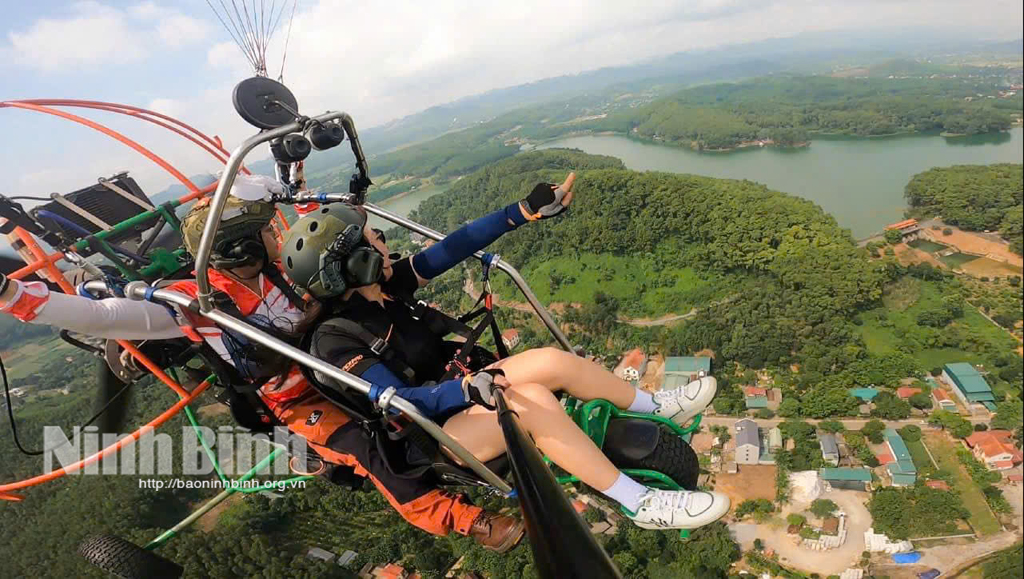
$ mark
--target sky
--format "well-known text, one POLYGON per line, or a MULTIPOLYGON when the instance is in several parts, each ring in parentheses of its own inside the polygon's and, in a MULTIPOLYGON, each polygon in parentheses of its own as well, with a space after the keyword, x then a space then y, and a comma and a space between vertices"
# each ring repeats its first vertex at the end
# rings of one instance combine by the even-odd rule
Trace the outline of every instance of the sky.
MULTIPOLYGON (((791 36, 802 33, 886 26, 920 26, 977 28, 993 39, 1021 38, 1024 9, 1020 0, 647 0, 515 0, 511 1, 399 0, 299 0, 291 20, 291 0, 262 0, 262 9, 288 4, 267 52, 270 75, 277 78, 284 60, 284 80, 297 96, 301 111, 311 115, 328 109, 348 111, 362 129, 466 96, 549 77, 626 64, 682 51, 791 36)), ((0 101, 33 98, 68 98, 102 100, 134 105, 169 114, 222 139, 229 149, 255 131, 236 116, 231 104, 231 88, 253 71, 206 0, 90 0, 70 2, 36 0, 6 3, 0 30, 0 101)), ((168 175, 133 151, 85 127, 43 115, 7 108, 0 110, 5 143, 0 155, 0 194, 38 195, 75 190, 120 170, 130 169, 146 190, 155 193, 171 182, 168 175)), ((212 157, 176 136, 134 120, 88 110, 81 115, 109 124, 171 161, 187 175, 217 169, 212 157)), ((261 8, 261 0, 234 0, 239 7, 261 8)), ((219 10, 232 7, 232 0, 209 0, 219 10)))

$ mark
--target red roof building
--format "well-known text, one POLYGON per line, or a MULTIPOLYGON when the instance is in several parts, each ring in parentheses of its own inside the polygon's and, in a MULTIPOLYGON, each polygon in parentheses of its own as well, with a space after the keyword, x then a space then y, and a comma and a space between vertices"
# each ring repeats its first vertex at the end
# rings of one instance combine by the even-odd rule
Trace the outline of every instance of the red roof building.
POLYGON ((392 563, 389 564, 379 571, 377 575, 378 579, 407 579, 409 576, 408 572, 402 567, 396 564, 392 563))
POLYGON ((948 484, 944 481, 940 480, 931 480, 926 482, 926 486, 930 488, 947 491, 951 489, 948 484))
POLYGON ((893 455, 889 453, 884 453, 876 456, 881 466, 882 465, 886 465, 895 462, 895 459, 893 455))
POLYGON ((1003 470, 1008 469, 1024 461, 1024 455, 1014 444, 1012 432, 1005 430, 990 430, 988 431, 976 432, 967 437, 964 441, 965 445, 971 450, 975 457, 984 462, 991 470, 1003 470))
POLYGON ((749 397, 758 396, 767 396, 767 389, 761 388, 754 386, 746 386, 743 388, 745 396, 749 397))
POLYGON ((911 387, 904 386, 897 389, 897 393, 898 397, 905 400, 909 398, 915 394, 922 392, 921 388, 911 387))
POLYGON ((617 372, 625 379, 631 381, 639 380, 645 373, 647 365, 647 358, 645 354, 641 349, 637 348, 629 351, 625 353, 617 368, 617 372))
POLYGON ((518 331, 514 328, 505 330, 501 335, 502 341, 508 350, 512 350, 520 343, 520 337, 518 331))
POLYGON ((918 221, 915 219, 908 219, 903 221, 892 224, 885 226, 885 230, 895 230, 904 231, 910 229, 918 227, 918 221))

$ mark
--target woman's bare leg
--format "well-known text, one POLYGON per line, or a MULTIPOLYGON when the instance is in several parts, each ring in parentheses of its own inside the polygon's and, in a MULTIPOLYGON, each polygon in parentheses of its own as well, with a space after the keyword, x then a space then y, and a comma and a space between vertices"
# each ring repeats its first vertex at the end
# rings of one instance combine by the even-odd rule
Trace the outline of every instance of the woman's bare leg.
POLYGON ((490 366, 502 369, 511 384, 539 384, 551 391, 561 390, 582 400, 605 399, 621 409, 627 409, 636 397, 636 389, 598 364, 579 356, 556 348, 547 347, 528 350, 500 361, 490 366))
MULTIPOLYGON (((567 415, 557 399, 546 385, 518 382, 505 390, 508 405, 518 413, 524 426, 533 437, 537 445, 548 457, 562 468, 593 488, 600 490, 609 489, 621 473, 567 415)), ((485 461, 495 458, 505 451, 504 439, 495 413, 480 406, 474 406, 449 419, 444 425, 444 430, 480 460, 485 461)))

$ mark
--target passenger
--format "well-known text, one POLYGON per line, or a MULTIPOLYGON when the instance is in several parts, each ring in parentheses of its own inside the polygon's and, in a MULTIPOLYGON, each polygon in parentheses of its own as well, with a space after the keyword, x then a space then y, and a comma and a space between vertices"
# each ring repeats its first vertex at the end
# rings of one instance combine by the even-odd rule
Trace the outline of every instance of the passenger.
MULTIPOLYGON (((28 323, 50 325, 101 338, 134 340, 197 339, 234 375, 228 379, 259 386, 258 395, 233 399, 232 411, 245 427, 258 427, 267 420, 276 420, 308 438, 311 445, 338 444, 336 434, 350 419, 337 408, 326 404, 295 364, 249 343, 185 309, 171 308, 151 302, 117 298, 95 300, 86 295, 51 293, 43 282, 19 282, 0 274, 0 310, 28 323), (320 404, 326 411, 317 419, 308 416, 308 408, 320 404), (293 418, 298 413, 305 413, 297 424, 293 418), (248 408, 250 412, 238 414, 240 408, 248 408)), ((271 224, 275 209, 271 203, 244 201, 232 196, 227 202, 211 255, 209 277, 221 306, 280 337, 296 343, 320 313, 319 303, 303 300, 281 273, 279 243, 271 224)), ((328 459, 363 477, 368 477, 406 520, 430 533, 445 535, 452 531, 473 537, 483 547, 500 552, 511 549, 524 533, 523 523, 514 517, 487 512, 471 504, 464 496, 450 493, 433 484, 387 477, 371 455, 369 440, 345 439, 345 453, 332 452, 328 459)), ((184 246, 194 256, 209 213, 209 198, 197 202, 182 222, 184 246)), ((194 297, 199 293, 196 281, 184 280, 172 283, 168 289, 194 297)), ((235 183, 238 188, 266 187, 264 180, 239 175, 235 183)))
MULTIPOLYGON (((349 323, 322 323, 311 337, 311 353, 374 384, 373 397, 389 387, 442 425, 444 430, 483 462, 505 453, 504 439, 494 411, 492 389, 504 388, 508 402, 540 448, 554 463, 622 505, 625 514, 643 528, 695 528, 711 523, 727 513, 730 500, 722 493, 660 490, 644 486, 618 470, 567 415, 554 393, 561 391, 583 400, 606 399, 621 409, 667 417, 681 423, 700 413, 717 393, 714 377, 704 377, 680 388, 651 394, 635 388, 595 363, 554 348, 533 349, 499 361, 482 370, 442 382, 451 358, 443 338, 418 312, 413 292, 507 233, 524 224, 561 215, 573 200, 574 173, 561 185, 538 184, 526 198, 468 224, 413 257, 393 262, 383 235, 369 226, 363 210, 343 203, 327 206, 298 220, 286 236, 282 251, 284 268, 289 277, 328 307, 327 319, 342 319, 349 323)), ((359 425, 341 420, 325 423, 323 417, 339 413, 326 399, 294 404, 282 417, 293 431, 303 432, 327 459, 342 460, 354 454, 361 438, 359 425), (313 432, 305 433, 303 425, 314 423, 313 432)))

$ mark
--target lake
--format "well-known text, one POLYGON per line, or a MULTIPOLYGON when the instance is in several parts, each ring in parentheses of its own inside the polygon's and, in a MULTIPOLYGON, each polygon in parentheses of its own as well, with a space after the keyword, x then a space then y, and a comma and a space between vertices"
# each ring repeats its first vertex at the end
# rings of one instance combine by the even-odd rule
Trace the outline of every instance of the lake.
MULTIPOLYGON (((404 217, 408 216, 410 212, 416 209, 422 201, 446 191, 449 185, 429 185, 398 198, 390 198, 382 202, 376 203, 380 207, 404 217)), ((396 225, 374 215, 373 215, 369 215, 369 222, 371 226, 386 230, 396 225)))
POLYGON ((567 147, 620 158, 629 169, 689 173, 721 178, 746 179, 762 183, 773 189, 803 197, 814 202, 836 217, 839 224, 850 229, 856 238, 863 238, 882 230, 885 225, 901 220, 905 206, 904 187, 913 175, 933 167, 961 164, 1021 163, 1024 158, 1024 131, 1019 127, 1004 133, 948 138, 938 136, 916 135, 874 138, 817 137, 809 147, 796 149, 751 148, 719 153, 702 153, 682 148, 643 142, 618 135, 591 135, 572 137, 546 143, 539 148, 567 147))

